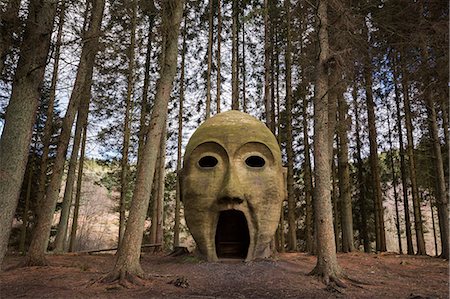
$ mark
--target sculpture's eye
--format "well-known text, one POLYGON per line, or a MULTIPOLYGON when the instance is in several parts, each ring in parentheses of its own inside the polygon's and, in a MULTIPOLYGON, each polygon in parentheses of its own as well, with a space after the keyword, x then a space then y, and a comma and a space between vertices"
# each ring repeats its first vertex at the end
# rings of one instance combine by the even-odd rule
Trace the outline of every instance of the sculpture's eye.
POLYGON ((218 161, 215 157, 211 156, 205 156, 201 158, 198 163, 200 167, 205 168, 211 168, 215 167, 218 163, 218 161))
POLYGON ((254 155, 249 157, 245 160, 246 165, 250 167, 256 168, 260 168, 264 166, 265 165, 265 161, 262 157, 254 155))

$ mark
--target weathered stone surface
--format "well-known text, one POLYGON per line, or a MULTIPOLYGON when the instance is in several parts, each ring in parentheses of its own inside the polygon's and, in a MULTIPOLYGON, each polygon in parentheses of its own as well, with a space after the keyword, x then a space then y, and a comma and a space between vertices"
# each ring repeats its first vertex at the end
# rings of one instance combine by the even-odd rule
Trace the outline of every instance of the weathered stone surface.
POLYGON ((216 261, 221 257, 232 257, 239 251, 238 255, 248 261, 258 258, 265 258, 271 255, 270 245, 275 233, 280 215, 282 201, 286 195, 284 170, 282 166, 280 149, 275 137, 263 123, 248 114, 236 111, 228 111, 217 115, 204 122, 193 134, 186 149, 181 177, 182 199, 184 204, 186 222, 197 244, 198 250, 210 261, 216 261))

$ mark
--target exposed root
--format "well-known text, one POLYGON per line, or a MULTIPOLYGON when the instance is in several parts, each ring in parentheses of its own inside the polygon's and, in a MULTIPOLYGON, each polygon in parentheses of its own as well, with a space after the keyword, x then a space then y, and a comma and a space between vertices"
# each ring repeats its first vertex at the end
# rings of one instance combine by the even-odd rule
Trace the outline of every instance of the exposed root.
POLYGON ((144 280, 146 276, 142 273, 137 274, 133 274, 127 271, 113 271, 104 277, 95 282, 110 284, 117 283, 121 286, 126 288, 130 288, 134 286, 144 286, 145 284, 144 280))
POLYGON ((331 287, 332 288, 340 287, 341 288, 347 288, 347 285, 340 279, 343 278, 347 278, 344 274, 340 272, 336 272, 330 273, 328 271, 324 271, 320 270, 317 266, 308 274, 310 275, 318 277, 327 287, 327 289, 331 287))

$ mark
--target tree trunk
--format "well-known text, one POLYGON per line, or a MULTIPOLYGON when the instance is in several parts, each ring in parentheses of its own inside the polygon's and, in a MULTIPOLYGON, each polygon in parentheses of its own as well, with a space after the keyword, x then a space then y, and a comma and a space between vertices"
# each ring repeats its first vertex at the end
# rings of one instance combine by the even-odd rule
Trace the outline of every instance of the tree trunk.
POLYGON ((22 222, 20 236, 19 247, 19 251, 22 255, 26 253, 25 245, 28 225, 28 220, 29 214, 28 216, 30 201, 31 193, 33 177, 34 167, 35 163, 34 159, 35 153, 33 150, 32 156, 33 155, 28 168, 29 173, 28 174, 27 186, 25 198, 25 206, 22 215, 22 222))
POLYGON ((68 107, 62 125, 62 130, 59 138, 53 172, 45 197, 40 208, 37 221, 28 254, 27 265, 46 265, 45 253, 47 248, 53 216, 58 198, 64 169, 65 155, 69 142, 72 125, 86 86, 91 86, 93 69, 95 57, 98 49, 98 39, 100 35, 100 28, 103 14, 104 4, 104 0, 92 1, 92 12, 89 27, 84 38, 85 41, 83 47, 74 87, 69 102, 68 107))
MULTIPOLYGON (((393 74, 395 97, 396 105, 397 127, 399 142, 400 162, 400 166, 402 185, 403 199, 405 219, 405 231, 407 242, 407 254, 410 255, 414 254, 414 250, 412 241, 411 226, 410 214, 409 209, 408 190, 406 169, 405 158, 405 152, 403 142, 403 132, 401 120, 400 107, 400 97, 398 88, 397 83, 398 82, 397 75, 397 70, 395 64, 393 67, 393 74)), ((394 64, 395 63, 396 60, 393 59, 394 64)))
POLYGON ((56 9, 56 2, 31 0, 29 6, 29 12, 20 52, 20 56, 14 78, 11 97, 6 112, 2 134, 0 140, 0 187, 0 209, 2 213, 0 220, 0 268, 6 253, 14 213, 16 209, 28 157, 28 151, 40 95, 40 87, 43 79, 47 56, 49 51, 51 35, 56 9))
POLYGON ((217 35, 217 58, 216 56, 217 64, 217 82, 216 86, 217 90, 216 101, 217 109, 217 113, 221 112, 221 80, 221 42, 222 38, 221 34, 222 30, 222 25, 221 0, 217 0, 217 12, 218 16, 217 23, 218 28, 217 35))
MULTIPOLYGON (((187 17, 186 15, 184 21, 183 36, 183 40, 181 57, 180 94, 179 103, 178 126, 177 154, 177 165, 176 172, 177 170, 176 193, 175 220, 174 221, 174 248, 179 246, 180 220, 181 197, 180 180, 181 171, 182 165, 182 144, 183 122, 183 115, 184 93, 185 69, 186 40, 187 28, 187 17)), ((220 39, 220 35, 218 35, 218 39, 220 39)), ((221 93, 218 91, 218 95, 221 93)))
POLYGON ((179 30, 179 26, 182 16, 184 1, 172 0, 163 3, 163 31, 167 36, 165 39, 165 54, 160 64, 162 66, 160 78, 158 82, 156 90, 155 103, 147 136, 147 140, 155 141, 146 143, 142 157, 142 162, 138 166, 135 186, 130 211, 122 244, 117 253, 117 258, 114 269, 103 281, 107 282, 118 279, 123 283, 127 280, 136 281, 132 278, 136 275, 142 277, 144 273, 140 265, 139 259, 144 225, 153 178, 155 173, 158 150, 160 147, 161 137, 167 117, 167 109, 174 78, 176 72, 178 47, 177 45, 179 30))
POLYGON ((214 11, 213 4, 213 0, 209 0, 209 27, 208 38, 207 59, 207 63, 206 86, 206 114, 205 118, 207 119, 210 117, 211 111, 211 75, 212 61, 213 39, 213 17, 214 11))
POLYGON ((58 225, 54 251, 57 252, 64 252, 66 247, 65 242, 66 244, 67 229, 71 205, 72 205, 73 190, 77 163, 81 141, 82 133, 82 128, 84 124, 87 120, 88 111, 83 111, 89 108, 85 102, 89 102, 90 98, 83 98, 82 100, 83 104, 80 105, 77 116, 76 127, 71 156, 69 162, 68 172, 67 176, 62 205, 60 219, 58 225))
POLYGON ((438 129, 436 112, 433 99, 431 97, 430 93, 425 91, 424 93, 426 104, 430 132, 433 148, 433 154, 434 168, 436 177, 435 192, 438 214, 442 251, 440 257, 447 259, 449 258, 449 244, 448 207, 448 196, 446 191, 441 146, 439 136, 439 129, 438 129))
POLYGON ((339 210, 338 206, 337 185, 336 162, 334 157, 336 156, 334 149, 331 161, 331 181, 332 187, 331 196, 331 200, 333 208, 333 221, 334 235, 336 247, 336 251, 340 251, 339 244, 339 210))
POLYGON ((374 199, 375 222, 376 240, 376 252, 386 252, 386 242, 384 222, 384 218, 383 197, 381 187, 379 168, 377 136, 375 114, 375 107, 372 90, 372 81, 371 60, 369 50, 367 48, 366 59, 364 69, 365 89, 366 93, 367 111, 369 135, 370 153, 369 157, 372 181, 372 187, 374 199))
POLYGON ((153 27, 155 15, 151 12, 148 16, 149 20, 149 27, 147 35, 147 45, 145 63, 144 70, 145 68, 144 74, 143 91, 141 105, 140 124, 139 128, 138 151, 138 159, 137 164, 141 163, 140 162, 142 153, 144 145, 146 141, 145 139, 147 127, 148 106, 148 93, 150 77, 150 73, 151 55, 152 45, 153 27))
POLYGON ((398 241, 399 251, 400 254, 403 254, 401 238, 401 231, 399 215, 398 201, 399 201, 397 189, 397 178, 395 168, 393 146, 392 134, 390 122, 391 113, 390 106, 389 102, 387 102, 387 110, 388 114, 387 115, 388 135, 388 139, 390 154, 390 164, 392 175, 392 183, 394 194, 395 207, 396 217, 396 225, 398 241))
POLYGON ((266 124, 269 129, 274 133, 274 124, 272 124, 272 120, 271 116, 273 107, 271 107, 270 77, 271 69, 271 49, 270 45, 271 41, 270 36, 270 30, 269 7, 269 0, 264 0, 264 59, 265 57, 264 64, 264 98, 265 108, 266 124))
POLYGON ((307 109, 308 103, 305 95, 304 94, 303 99, 302 117, 304 144, 304 153, 305 157, 304 168, 305 193, 306 211, 305 227, 306 237, 306 248, 307 252, 312 253, 314 252, 314 241, 313 228, 314 226, 313 221, 314 217, 313 212, 313 188, 312 175, 310 154, 310 150, 308 130, 308 114, 307 109))
POLYGON ((241 27, 242 33, 242 83, 242 97, 243 99, 242 104, 243 108, 243 112, 247 113, 247 107, 246 86, 246 71, 245 50, 245 39, 246 41, 245 32, 245 22, 244 9, 242 9, 243 16, 242 17, 242 29, 241 27))
POLYGON ((238 13, 238 0, 232 0, 232 110, 239 110, 239 86, 238 77, 239 79, 238 70, 238 13))
POLYGON ((288 202, 288 250, 293 251, 297 251, 297 242, 296 205, 294 191, 294 183, 293 160, 294 158, 292 145, 293 141, 292 134, 292 102, 291 55, 290 19, 290 9, 289 0, 285 0, 285 5, 287 21, 287 40, 285 53, 286 73, 286 104, 287 122, 286 126, 287 134, 286 148, 287 156, 287 180, 288 202))
POLYGON ((319 26, 318 33, 320 50, 317 65, 317 74, 315 87, 314 108, 314 159, 315 191, 314 202, 315 224, 317 232, 317 263, 312 273, 321 277, 324 283, 339 282, 339 278, 341 270, 337 262, 336 253, 336 246, 334 238, 331 197, 331 170, 329 146, 330 141, 328 131, 328 70, 326 64, 329 58, 328 26, 327 9, 327 2, 321 0, 318 7, 317 14, 319 22, 319 26))
POLYGON ((353 234, 353 226, 352 205, 351 194, 350 175, 348 157, 348 130, 350 123, 347 117, 348 111, 348 105, 343 94, 338 94, 338 109, 339 119, 337 131, 339 141, 338 160, 339 189, 340 193, 340 203, 342 239, 342 252, 349 252, 354 251, 353 234))
POLYGON ((167 129, 165 124, 161 138, 161 143, 159 152, 158 165, 158 181, 154 183, 158 183, 156 196, 157 206, 156 213, 157 217, 156 224, 156 237, 155 235, 156 244, 161 244, 161 246, 155 247, 155 251, 162 251, 164 244, 164 204, 165 182, 165 167, 166 149, 167 129))
POLYGON ((364 252, 370 252, 370 241, 368 235, 367 221, 368 219, 366 205, 367 205, 365 195, 366 192, 364 178, 364 170, 361 151, 362 145, 360 134, 361 127, 360 126, 359 115, 359 111, 356 86, 353 87, 352 95, 354 103, 355 124, 356 146, 356 153, 357 165, 359 198, 358 202, 360 210, 360 217, 361 221, 360 226, 360 235, 363 240, 364 252))
POLYGON ((47 175, 48 157, 50 149, 50 143, 52 135, 54 105, 56 93, 56 86, 58 78, 58 70, 59 66, 61 42, 65 15, 65 1, 63 1, 60 8, 58 28, 54 54, 54 61, 49 96, 48 105, 43 133, 42 146, 43 144, 43 150, 40 164, 38 182, 38 188, 36 198, 37 207, 39 206, 43 199, 46 189, 47 175))
POLYGON ((403 56, 400 64, 402 76, 402 81, 404 104, 405 115, 405 119, 407 134, 407 152, 409 164, 409 172, 411 184, 412 192, 412 196, 414 216, 415 230, 416 234, 417 252, 418 255, 425 255, 426 251, 423 228, 421 212, 420 205, 420 201, 416 176, 416 170, 414 153, 414 149, 413 130, 411 113, 410 102, 408 87, 407 71, 404 65, 404 61, 403 56))
POLYGON ((435 252, 435 256, 438 256, 438 250, 437 239, 436 228, 435 224, 434 211, 432 201, 430 196, 430 201, 429 199, 430 205, 431 214, 432 224, 433 232, 434 242, 435 252))
POLYGON ((128 49, 128 60, 127 83, 127 93, 125 109, 125 114, 123 132, 123 138, 122 153, 121 166, 120 183, 121 187, 120 198, 119 227, 119 236, 118 241, 119 247, 122 240, 125 227, 125 217, 127 197, 129 181, 128 180, 129 171, 128 156, 130 144, 130 139, 131 115, 133 108, 133 102, 135 74, 135 47, 136 29, 137 7, 137 1, 133 0, 130 4, 132 7, 130 41, 130 45, 128 49))
MULTIPOLYGON (((80 205, 81 193, 82 182, 84 163, 85 153, 87 134, 87 123, 85 123, 83 127, 83 132, 81 150, 79 162, 77 178, 76 193, 74 205, 74 210, 70 237, 69 248, 69 252, 73 252, 75 248, 76 242, 76 237, 78 222, 79 209, 80 205)), ((90 92, 88 89, 86 96, 90 98, 90 92)))
POLYGON ((20 6, 20 0, 9 0, 6 6, 5 11, 0 14, 1 23, 0 30, 0 78, 3 71, 5 61, 13 45, 14 41, 14 34, 20 27, 20 20, 18 15, 20 6))

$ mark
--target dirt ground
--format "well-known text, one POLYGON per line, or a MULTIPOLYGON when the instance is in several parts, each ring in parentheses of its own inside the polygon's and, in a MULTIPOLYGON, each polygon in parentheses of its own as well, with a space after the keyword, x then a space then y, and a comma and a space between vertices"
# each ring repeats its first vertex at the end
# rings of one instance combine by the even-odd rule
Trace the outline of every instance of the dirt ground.
POLYGON ((351 279, 344 281, 348 287, 342 289, 327 288, 316 278, 308 275, 315 265, 315 257, 302 253, 292 253, 280 254, 276 259, 244 263, 240 261, 232 260, 216 263, 203 262, 194 256, 170 257, 145 253, 142 257, 141 262, 144 270, 150 275, 150 279, 144 281, 144 286, 134 286, 125 288, 117 284, 105 284, 97 282, 113 268, 114 256, 109 254, 86 255, 56 255, 48 256, 51 266, 43 267, 17 268, 7 269, 19 263, 24 257, 7 257, 4 266, 6 270, 0 273, 0 298, 129 298, 311 298, 449 298, 448 262, 437 258, 386 254, 380 255, 359 253, 339 254, 338 259, 340 264, 351 279))

